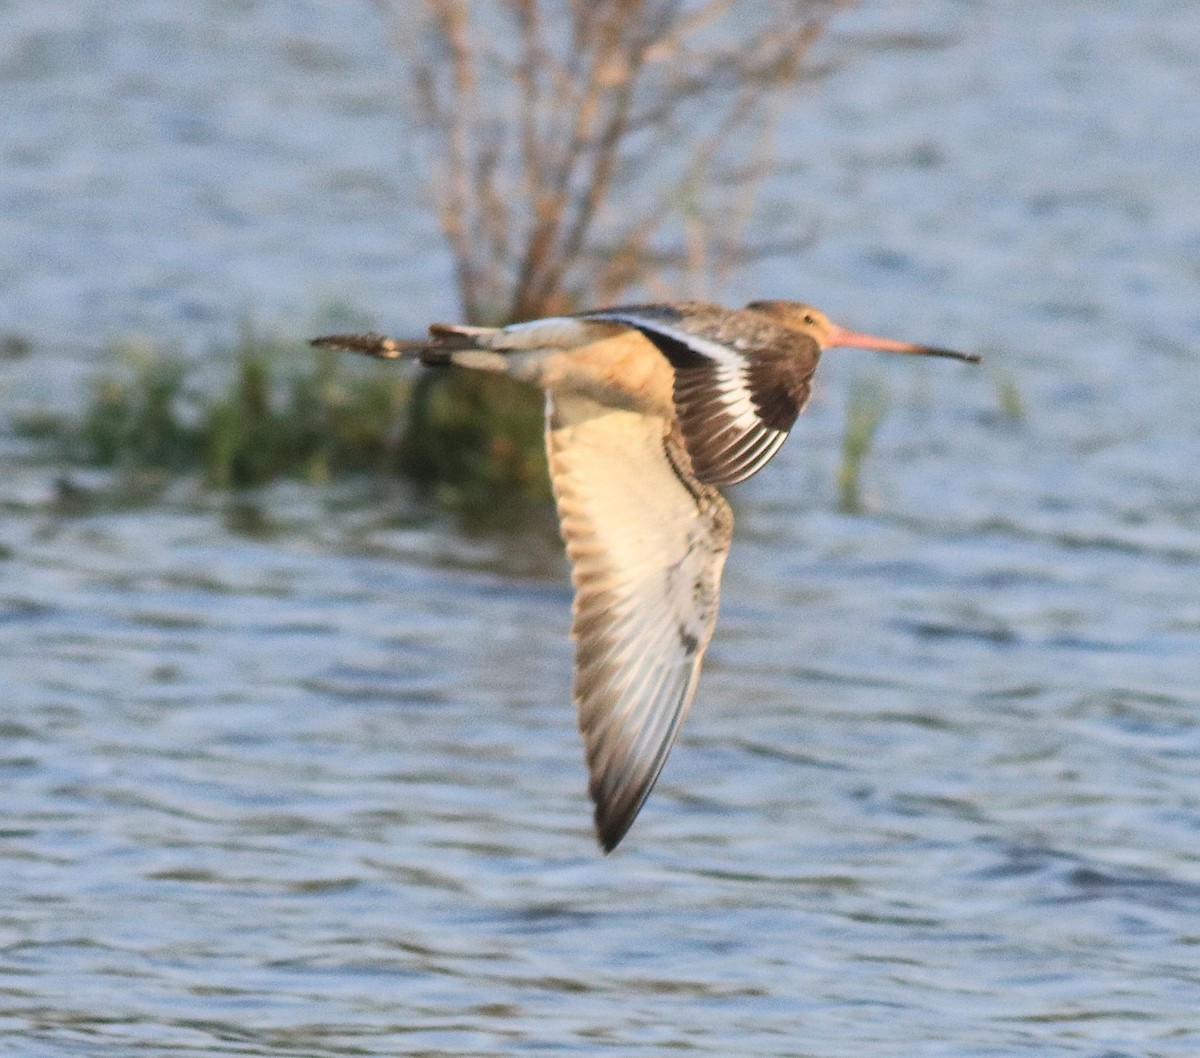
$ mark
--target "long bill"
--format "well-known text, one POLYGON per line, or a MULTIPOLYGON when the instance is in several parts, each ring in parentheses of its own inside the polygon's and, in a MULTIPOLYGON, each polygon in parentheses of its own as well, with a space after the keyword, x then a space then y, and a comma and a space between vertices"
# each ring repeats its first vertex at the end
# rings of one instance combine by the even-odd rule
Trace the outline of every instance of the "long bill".
POLYGON ((825 343, 826 347, 844 346, 906 354, 942 357, 973 363, 980 363, 982 358, 978 355, 964 353, 937 347, 888 339, 846 329, 836 325, 832 325, 825 343))

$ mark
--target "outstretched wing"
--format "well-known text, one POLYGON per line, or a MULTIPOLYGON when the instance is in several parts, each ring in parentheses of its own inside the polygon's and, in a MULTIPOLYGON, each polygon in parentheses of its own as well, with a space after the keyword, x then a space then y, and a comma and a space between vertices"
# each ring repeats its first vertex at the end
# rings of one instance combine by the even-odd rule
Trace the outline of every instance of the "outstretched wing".
POLYGON ((703 656, 715 626, 720 578, 732 532, 732 513, 718 491, 695 480, 676 430, 662 418, 614 409, 574 394, 547 394, 547 447, 554 491, 576 591, 572 634, 576 644, 574 695, 586 749, 597 832, 604 850, 611 851, 626 833, 654 785, 693 698, 703 656))
POLYGON ((652 305, 610 309, 587 314, 587 319, 623 323, 638 330, 664 354, 675 370, 674 395, 676 410, 696 478, 707 484, 728 485, 747 479, 764 466, 776 454, 810 395, 811 381, 820 353, 815 341, 756 312, 730 312, 698 303, 686 303, 680 306, 652 305))

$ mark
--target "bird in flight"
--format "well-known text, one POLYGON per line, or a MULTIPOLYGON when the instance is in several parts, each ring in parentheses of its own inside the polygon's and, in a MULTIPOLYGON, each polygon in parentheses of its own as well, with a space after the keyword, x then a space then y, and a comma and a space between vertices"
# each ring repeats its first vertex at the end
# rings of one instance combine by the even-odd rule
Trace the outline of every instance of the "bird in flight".
POLYGON ((714 630, 721 575, 732 536, 732 511, 718 489, 745 480, 762 468, 778 450, 810 396, 813 375, 823 349, 844 346, 979 362, 978 356, 856 333, 837 326, 816 308, 792 301, 768 300, 735 311, 697 301, 617 307, 499 327, 433 324, 425 340, 397 340, 373 333, 316 338, 312 344, 389 359, 412 358, 424 364, 504 373, 544 389, 546 400, 546 449, 562 534, 573 573, 574 698, 586 753, 598 840, 607 853, 620 843, 653 788, 693 698, 703 657, 714 630))

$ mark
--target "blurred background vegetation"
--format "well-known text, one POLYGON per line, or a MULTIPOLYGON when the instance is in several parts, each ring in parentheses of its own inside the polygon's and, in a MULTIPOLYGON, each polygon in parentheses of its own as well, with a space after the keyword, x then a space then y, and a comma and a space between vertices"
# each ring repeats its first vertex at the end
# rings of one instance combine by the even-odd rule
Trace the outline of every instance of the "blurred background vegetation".
MULTIPOLYGON (((811 71, 806 57, 840 0, 783 0, 735 7, 731 1, 619 0, 544 6, 535 0, 375 0, 402 59, 409 84, 396 95, 419 139, 423 192, 451 254, 462 321, 493 325, 640 297, 702 296, 738 266, 764 255, 796 251, 804 240, 792 233, 770 243, 745 238, 764 182, 780 166, 774 135, 791 93, 811 71)), ((18 425, 72 464, 112 468, 118 482, 142 495, 180 472, 199 473, 211 487, 239 490, 290 476, 320 484, 342 475, 400 475, 440 504, 473 518, 549 497, 542 443, 542 396, 496 376, 461 372, 410 372, 308 348, 301 338, 280 339, 243 324, 237 347, 212 354, 226 369, 216 380, 169 350, 131 345, 115 348, 78 417, 33 415, 18 425)), ((853 386, 838 478, 841 510, 859 511, 861 469, 886 408, 877 384, 853 386)))

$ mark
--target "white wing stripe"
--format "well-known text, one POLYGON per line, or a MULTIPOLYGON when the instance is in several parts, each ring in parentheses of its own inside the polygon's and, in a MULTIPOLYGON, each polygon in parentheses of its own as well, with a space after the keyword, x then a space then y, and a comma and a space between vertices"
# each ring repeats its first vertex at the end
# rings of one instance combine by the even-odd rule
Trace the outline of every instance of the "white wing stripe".
POLYGON ((740 461, 744 456, 747 450, 752 448, 764 437, 769 437, 771 432, 765 430, 760 426, 757 430, 736 434, 720 447, 711 449, 706 448, 706 455, 710 460, 725 463, 734 463, 740 461))
POLYGON ((657 319, 630 312, 603 312, 589 314, 588 318, 595 320, 606 320, 623 323, 641 330, 652 331, 683 345, 695 353, 717 363, 739 367, 745 364, 745 358, 739 353, 722 344, 672 326, 657 319))
POLYGON ((761 447, 769 446, 776 438, 776 432, 760 429, 737 437, 719 449, 710 452, 706 449, 705 456, 709 464, 721 466, 727 474, 737 474, 739 480, 748 475, 744 473, 745 464, 754 462, 761 447))
POLYGON ((538 349, 571 349, 586 345, 596 340, 598 329, 585 320, 569 317, 548 317, 540 319, 514 324, 490 333, 485 343, 490 349, 510 351, 530 351, 538 349))
POLYGON ((755 473, 774 457, 787 437, 786 433, 776 431, 768 443, 756 457, 753 462, 746 465, 744 469, 744 477, 748 477, 755 473))

